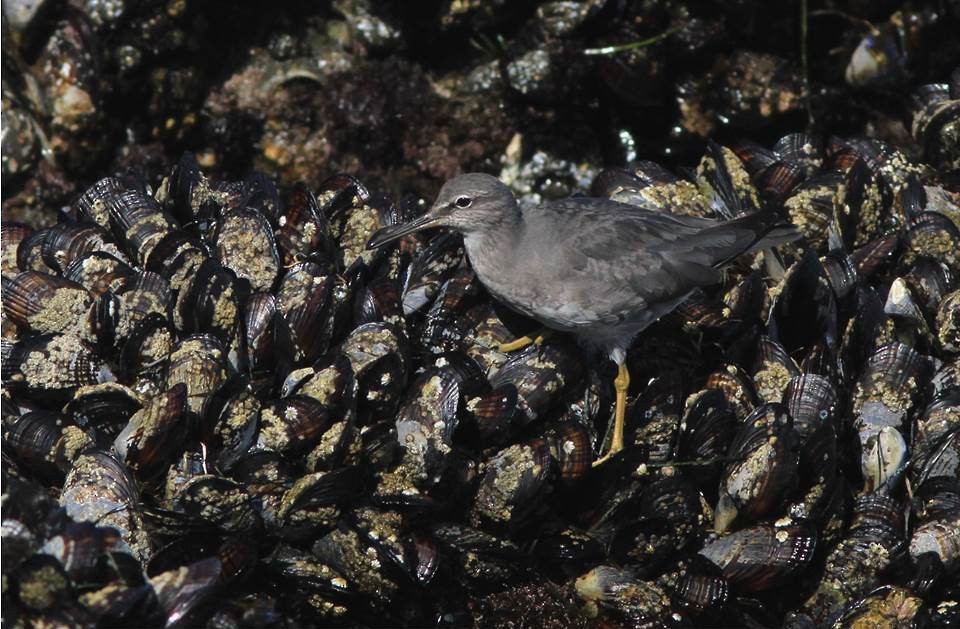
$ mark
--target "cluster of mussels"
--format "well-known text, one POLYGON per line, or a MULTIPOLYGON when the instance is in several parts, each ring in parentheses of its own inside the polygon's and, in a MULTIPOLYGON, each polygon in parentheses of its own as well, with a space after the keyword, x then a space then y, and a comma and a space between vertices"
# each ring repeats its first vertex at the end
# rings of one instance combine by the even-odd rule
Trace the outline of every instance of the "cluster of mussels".
POLYGON ((590 467, 608 434, 613 388, 563 334, 507 355, 499 346, 534 326, 485 295, 455 234, 415 234, 384 250, 365 249, 373 231, 423 211, 414 198, 392 203, 345 174, 329 178, 316 193, 301 185, 282 193, 262 174, 237 182, 209 180, 186 155, 154 191, 132 172, 101 179, 48 229, 3 222, 3 605, 10 626, 135 626, 488 625, 509 621, 558 626, 907 626, 960 624, 960 291, 960 199, 950 174, 960 161, 958 94, 939 84, 919 92, 914 131, 926 154, 919 161, 880 141, 787 135, 770 150, 755 144, 711 145, 697 168, 679 177, 648 161, 600 174, 590 192, 662 211, 726 217, 760 209, 788 213, 805 239, 733 264, 720 285, 696 293, 637 340, 627 360, 633 376, 626 451, 603 466, 590 467))

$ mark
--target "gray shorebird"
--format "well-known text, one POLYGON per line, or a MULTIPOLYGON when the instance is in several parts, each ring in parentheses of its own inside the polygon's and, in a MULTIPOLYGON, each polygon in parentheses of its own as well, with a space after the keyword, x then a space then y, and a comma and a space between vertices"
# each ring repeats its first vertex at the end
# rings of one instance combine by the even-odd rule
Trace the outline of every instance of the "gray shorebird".
MULTIPOLYGON (((626 351, 637 334, 682 302, 695 288, 717 283, 721 267, 739 255, 796 239, 796 230, 772 213, 756 212, 726 222, 653 211, 601 198, 575 197, 522 209, 508 187, 493 176, 471 172, 447 181, 429 212, 405 224, 384 227, 372 236, 367 248, 378 247, 414 232, 434 227, 448 227, 462 233, 467 255, 480 281, 497 300, 553 330, 573 333, 585 348, 602 351, 618 366, 614 430, 609 451, 595 466, 622 450, 629 373, 625 365, 626 351)), ((504 350, 516 349, 534 341, 528 337, 500 347, 504 350)))

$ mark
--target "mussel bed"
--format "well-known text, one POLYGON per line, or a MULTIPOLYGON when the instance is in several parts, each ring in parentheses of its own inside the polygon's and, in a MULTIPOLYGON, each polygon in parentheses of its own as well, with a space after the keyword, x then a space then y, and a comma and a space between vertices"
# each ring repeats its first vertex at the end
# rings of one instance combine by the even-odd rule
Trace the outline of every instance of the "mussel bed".
POLYGON ((712 143, 687 180, 649 162, 601 172, 590 193, 663 210, 732 216, 761 209, 788 213, 805 238, 734 262, 719 285, 697 292, 639 337, 627 359, 634 383, 628 403, 628 449, 603 466, 591 467, 609 436, 612 394, 610 366, 561 335, 508 354, 499 345, 536 327, 489 298, 468 264, 459 235, 415 234, 390 247, 367 251, 365 244, 377 228, 409 220, 423 207, 373 193, 351 175, 333 175, 315 193, 302 184, 281 192, 262 174, 238 182, 208 178, 187 153, 156 189, 131 174, 103 178, 80 196, 60 223, 46 229, 4 222, 3 295, 4 598, 9 621, 94 625, 486 624, 542 612, 537 621, 558 626, 851 626, 906 617, 914 624, 956 622, 960 477, 960 291, 960 209, 956 192, 941 186, 936 169, 874 139, 832 140, 824 146, 797 132, 768 149, 750 142, 727 147, 712 143))
POLYGON ((222 5, 91 3, 5 3, 2 270, 3 609, 9 626, 266 627, 334 626, 753 627, 960 627, 960 69, 955 68, 954 3, 889 12, 849 3, 849 14, 811 2, 811 27, 834 33, 846 56, 811 46, 809 77, 795 70, 777 40, 783 28, 796 35, 796 19, 776 17, 764 34, 764 4, 585 2, 517 3, 488 11, 479 3, 435 3, 404 16, 374 3, 350 0, 322 9, 299 29, 273 15, 258 26, 244 8, 217 24, 222 5), (779 212, 799 228, 802 240, 733 261, 719 284, 700 290, 638 337, 631 351, 626 450, 608 463, 592 467, 610 439, 614 367, 561 333, 514 353, 500 345, 539 327, 490 298, 472 271, 459 235, 426 231, 376 251, 365 247, 375 230, 417 217, 441 181, 466 168, 500 173, 524 204, 575 193, 661 210, 724 219, 755 211, 779 212), (237 45, 223 73, 196 51, 237 45), (474 51, 431 57, 469 35, 474 51), (858 10, 879 26, 855 37, 858 10))

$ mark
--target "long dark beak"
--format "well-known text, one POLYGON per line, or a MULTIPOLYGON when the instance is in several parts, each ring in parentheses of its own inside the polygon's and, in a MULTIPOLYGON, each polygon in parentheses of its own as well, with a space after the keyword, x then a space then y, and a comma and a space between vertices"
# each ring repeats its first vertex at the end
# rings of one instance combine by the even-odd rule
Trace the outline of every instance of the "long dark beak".
POLYGON ((433 227, 438 226, 445 215, 444 208, 432 208, 429 212, 407 223, 387 226, 382 228, 373 234, 367 244, 367 249, 374 249, 386 244, 397 240, 407 235, 415 232, 433 227))

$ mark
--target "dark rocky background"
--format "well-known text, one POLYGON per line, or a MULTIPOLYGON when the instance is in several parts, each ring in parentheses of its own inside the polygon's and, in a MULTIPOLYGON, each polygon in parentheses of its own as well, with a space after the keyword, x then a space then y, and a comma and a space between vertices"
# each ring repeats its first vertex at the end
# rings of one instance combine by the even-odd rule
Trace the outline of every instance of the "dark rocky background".
POLYGON ((710 2, 595 0, 564 2, 449 0, 383 3, 360 0, 270 3, 206 1, 134 2, 127 0, 5 0, 3 6, 3 218, 45 226, 89 184, 108 173, 137 167, 154 185, 184 151, 193 151, 207 173, 238 178, 257 168, 286 185, 301 180, 313 186, 341 170, 360 176, 371 189, 431 196, 445 179, 466 169, 499 173, 530 199, 581 192, 600 168, 634 159, 654 159, 672 167, 696 164, 707 136, 720 140, 748 137, 767 145, 786 132, 811 127, 815 134, 869 135, 889 140, 915 154, 919 150, 910 134, 911 87, 946 79, 960 57, 959 2, 822 1, 774 3, 745 0, 710 2), (806 31, 806 70, 801 42, 806 31))

